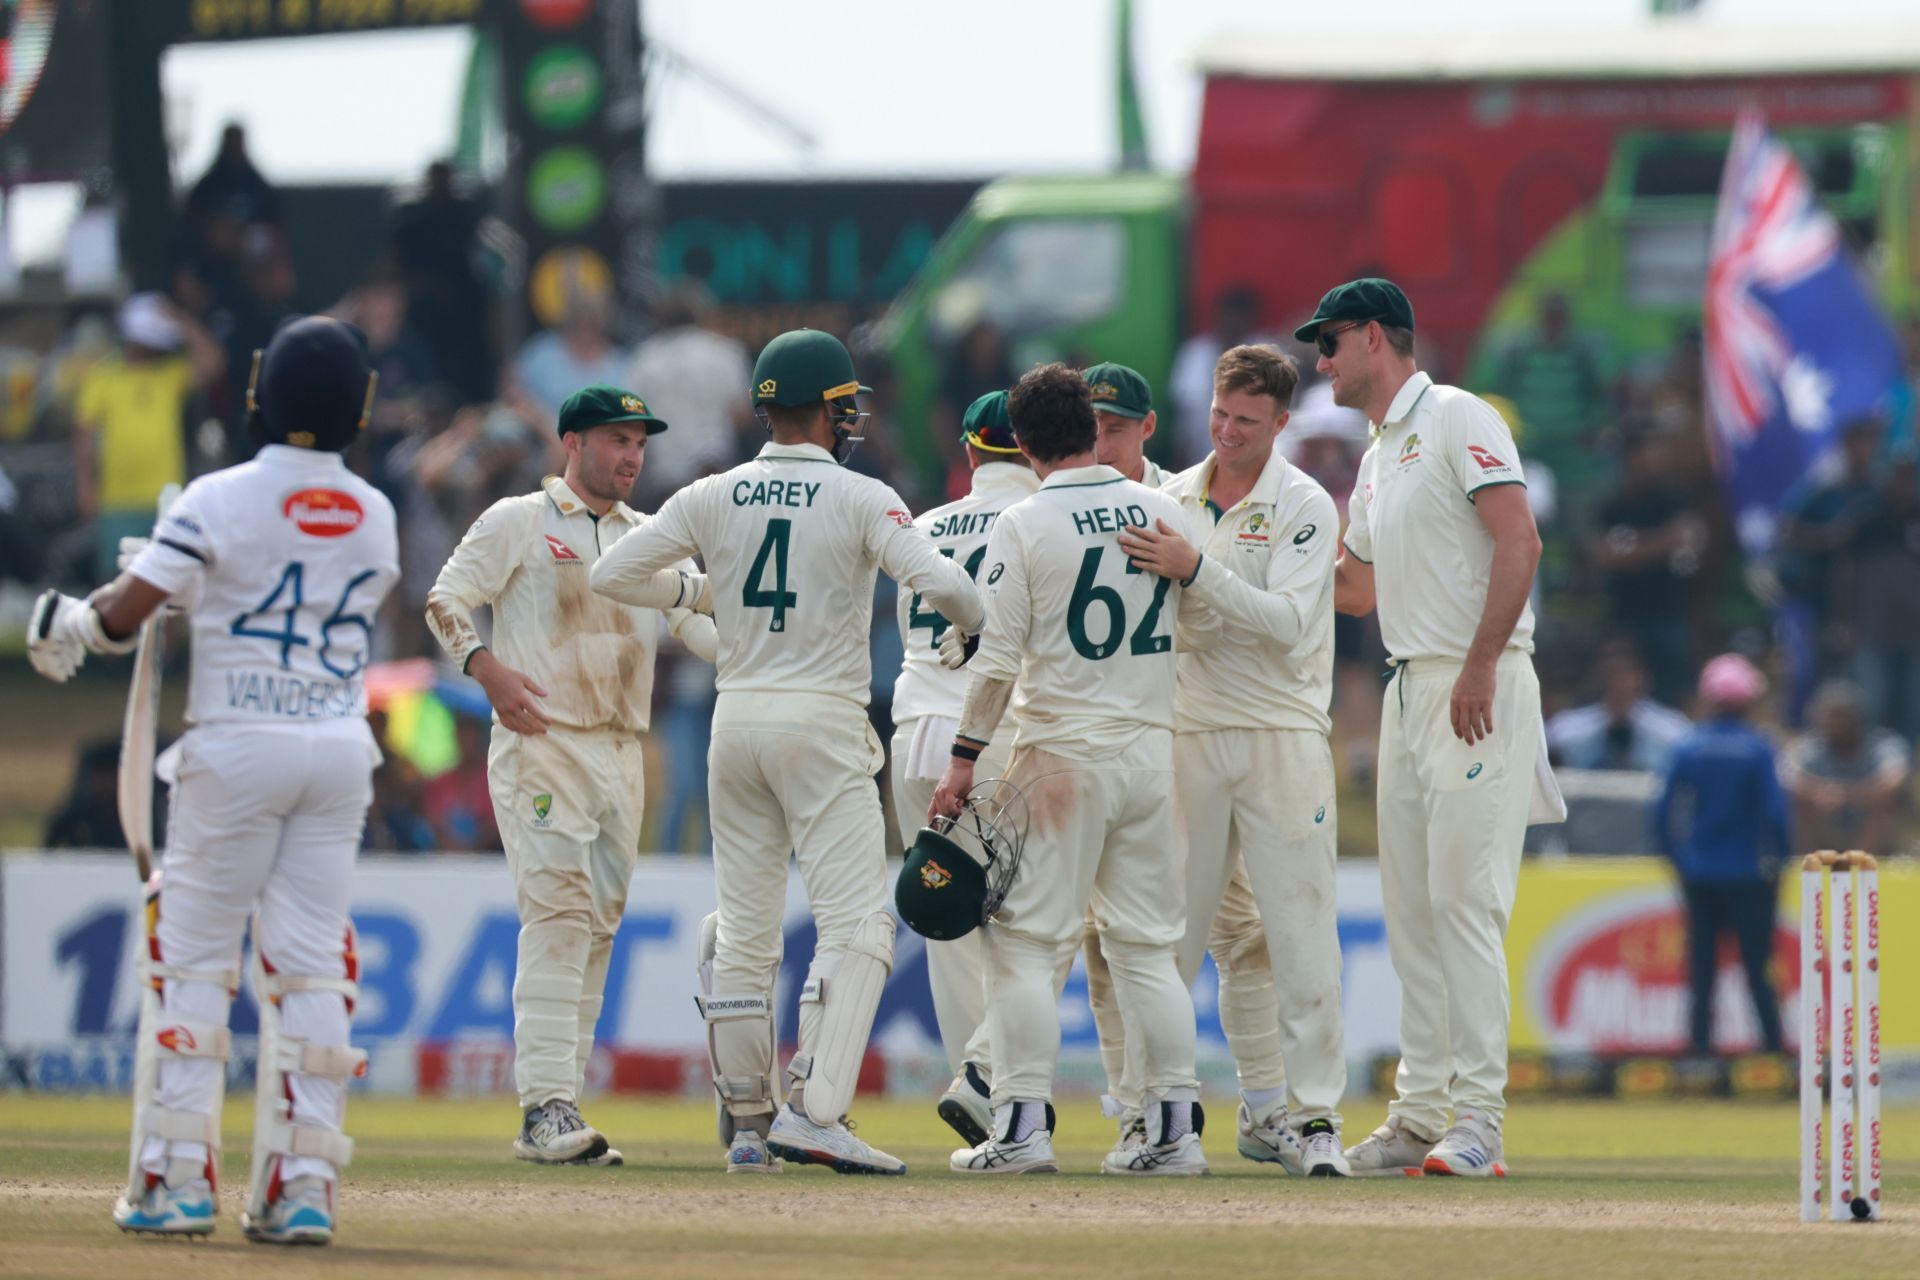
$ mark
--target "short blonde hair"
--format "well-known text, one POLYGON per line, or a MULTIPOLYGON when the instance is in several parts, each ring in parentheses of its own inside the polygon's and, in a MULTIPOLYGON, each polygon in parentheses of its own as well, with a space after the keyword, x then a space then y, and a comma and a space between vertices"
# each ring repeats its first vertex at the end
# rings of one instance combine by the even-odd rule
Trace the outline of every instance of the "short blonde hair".
POLYGON ((1241 391, 1272 397, 1281 411, 1288 409, 1299 380, 1298 369, 1294 360, 1270 345, 1244 344, 1229 349, 1217 360, 1213 381, 1215 393, 1241 391))

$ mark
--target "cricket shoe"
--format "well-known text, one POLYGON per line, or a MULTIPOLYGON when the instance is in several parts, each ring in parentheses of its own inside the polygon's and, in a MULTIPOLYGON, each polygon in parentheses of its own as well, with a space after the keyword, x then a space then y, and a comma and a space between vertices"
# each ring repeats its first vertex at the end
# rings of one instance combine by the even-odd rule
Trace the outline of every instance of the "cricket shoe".
POLYGON ((624 1165, 624 1156, 620 1151, 609 1146, 605 1151, 595 1156, 582 1156, 566 1162, 570 1165, 598 1167, 615 1167, 624 1165))
POLYGON ((950 1156, 950 1169, 957 1173, 986 1174, 1049 1174, 1058 1172, 1058 1163, 1051 1144, 1051 1134, 1056 1122, 1055 1112, 1050 1103, 1027 1101, 1002 1104, 993 1110, 990 1119, 994 1132, 972 1147, 957 1150, 950 1156))
POLYGON ((521 1131, 514 1143, 514 1151, 518 1159, 545 1164, 585 1163, 605 1155, 609 1149, 607 1139, 584 1122, 575 1103, 570 1100, 557 1098, 526 1110, 521 1131))
POLYGON ((147 1235, 186 1238, 210 1235, 214 1231, 216 1207, 213 1188, 206 1179, 192 1179, 175 1188, 156 1175, 147 1175, 145 1190, 136 1204, 123 1195, 114 1204, 113 1221, 124 1232, 147 1235))
MULTIPOLYGON (((1248 1105, 1243 1100, 1238 1111, 1238 1151, 1242 1157, 1256 1162, 1277 1164, 1290 1176, 1305 1176, 1307 1171, 1301 1139, 1289 1128, 1289 1109, 1283 1105, 1256 1124, 1248 1105)), ((1144 1138, 1144 1123, 1140 1131, 1144 1138)))
POLYGON ((1503 1143, 1499 1130, 1488 1124, 1474 1112, 1462 1111, 1456 1114, 1455 1123, 1426 1156, 1422 1168, 1427 1175, 1479 1177, 1505 1177, 1508 1171, 1504 1161, 1503 1143))
POLYGON ((1144 1131, 1139 1141, 1131 1146, 1121 1145, 1109 1152, 1102 1162, 1102 1173, 1127 1176, 1204 1176, 1210 1173, 1201 1145, 1201 1134, 1204 1129, 1204 1112, 1198 1101, 1190 1104, 1191 1129, 1171 1139, 1166 1138, 1174 1104, 1163 1102, 1149 1104, 1144 1121, 1144 1131))
POLYGON ((819 1125, 797 1111, 789 1104, 781 1108, 772 1125, 767 1138, 767 1148, 770 1154, 795 1163, 824 1165, 841 1174, 901 1175, 908 1171, 905 1163, 859 1139, 848 1124, 819 1125))
POLYGON ((993 1118, 989 1087, 976 1064, 967 1062, 937 1103, 938 1115, 970 1145, 976 1147, 988 1141, 993 1118))
POLYGON ((324 1178, 310 1175, 292 1179, 281 1186, 258 1219, 244 1212, 239 1223, 247 1239, 257 1243, 289 1245, 326 1245, 331 1243, 333 1231, 332 1184, 324 1178))
POLYGON ((1119 1115, 1119 1133, 1108 1158, 1126 1156, 1146 1142, 1146 1123, 1143 1113, 1136 1111, 1126 1111, 1119 1115))
POLYGON ((1352 1169, 1340 1143, 1338 1133, 1330 1121, 1323 1118, 1316 1118, 1305 1123, 1301 1131, 1306 1175, 1310 1177, 1351 1177, 1352 1169))
POLYGON ((730 1174, 764 1174, 781 1172, 781 1162, 769 1153, 767 1138, 752 1130, 737 1131, 726 1155, 726 1171, 730 1174))
POLYGON ((1365 1140, 1345 1152, 1350 1176, 1361 1177, 1396 1176, 1421 1177, 1423 1163, 1435 1144, 1411 1132, 1398 1116, 1391 1116, 1365 1140))

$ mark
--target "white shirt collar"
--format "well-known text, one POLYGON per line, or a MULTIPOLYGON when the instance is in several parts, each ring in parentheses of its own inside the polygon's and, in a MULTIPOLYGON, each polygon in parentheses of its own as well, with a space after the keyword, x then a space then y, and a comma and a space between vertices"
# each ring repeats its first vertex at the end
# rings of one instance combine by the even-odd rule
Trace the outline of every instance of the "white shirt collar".
POLYGON ((345 470, 344 457, 336 451, 304 449, 282 444, 266 444, 255 455, 262 461, 283 465, 303 466, 315 469, 345 470))
POLYGON ((970 492, 976 495, 994 495, 1010 493, 1030 494, 1040 487, 1040 480, 1029 467, 1007 462, 984 462, 973 471, 970 492))
POLYGON ((757 456, 761 458, 772 458, 817 461, 837 465, 831 453, 818 445, 807 443, 796 445, 783 445, 770 441, 762 447, 757 456))
POLYGON ((1416 371, 1399 390, 1392 401, 1382 422, 1372 426, 1376 433, 1399 423, 1408 417, 1425 391, 1433 385, 1431 377, 1424 371, 1416 371))
MULTIPOLYGON (((566 482, 562 476, 550 475, 543 479, 542 486, 549 498, 563 515, 581 514, 592 516, 591 509, 566 482)), ((616 501, 605 518, 619 519, 627 523, 636 523, 638 518, 636 513, 624 503, 616 501)))
POLYGON ((1103 484, 1123 480, 1123 476, 1114 468, 1100 464, 1093 466, 1055 470, 1042 481, 1041 488, 1071 487, 1078 485, 1103 484))

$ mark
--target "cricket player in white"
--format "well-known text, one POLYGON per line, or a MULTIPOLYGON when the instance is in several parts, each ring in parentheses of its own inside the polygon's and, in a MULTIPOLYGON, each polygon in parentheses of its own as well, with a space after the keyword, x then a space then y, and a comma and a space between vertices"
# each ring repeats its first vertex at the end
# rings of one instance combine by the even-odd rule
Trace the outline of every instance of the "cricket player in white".
MULTIPOLYGON (((443 568, 426 601, 427 623, 452 660, 485 688, 496 721, 488 759, 489 786, 521 919, 514 989, 515 1083, 524 1117, 514 1154, 532 1162, 618 1164, 623 1158, 580 1114, 579 1103, 601 1008, 614 936, 621 920, 638 850, 645 776, 640 737, 648 728, 661 613, 597 598, 587 585, 591 568, 610 546, 649 519, 624 504, 641 471, 650 436, 668 429, 639 396, 619 388, 596 384, 573 393, 560 408, 557 427, 568 459, 563 476, 547 478, 538 492, 503 499, 482 513, 443 568), (493 606, 492 645, 483 646, 471 616, 482 605, 493 606)), ((664 620, 692 652, 711 660, 716 640, 711 618, 671 609, 664 620)))
POLYGON ((976 631, 982 618, 978 594, 963 567, 942 556, 888 485, 837 466, 857 439, 859 384, 844 346, 827 333, 801 329, 774 338, 756 362, 752 395, 774 438, 753 461, 679 490, 646 527, 622 540, 592 571, 593 590, 630 603, 692 606, 713 612, 719 629, 718 685, 709 768, 718 912, 703 927, 702 995, 729 1171, 770 1171, 772 1157, 823 1164, 845 1173, 903 1174, 905 1164, 857 1139, 845 1123, 877 1004, 891 966, 894 928, 884 850, 884 818, 874 780, 885 755, 865 713, 870 691, 869 625, 876 571, 884 571, 958 628, 976 631), (791 851, 814 911, 818 942, 800 1003, 798 1050, 786 1070, 792 1084, 783 1108, 775 1091, 773 996, 782 951, 781 921, 791 851), (705 558, 706 578, 669 567, 695 553, 705 558))
MULTIPOLYGON (((1355 1173, 1505 1175, 1502 1131, 1510 1012, 1504 941, 1516 891, 1523 839, 1545 757, 1538 684, 1531 661, 1533 618, 1527 602, 1540 547, 1510 432, 1496 411, 1466 391, 1433 383, 1413 358, 1413 310, 1399 287, 1369 277, 1332 289, 1296 338, 1316 343, 1337 404, 1364 410, 1375 432, 1350 501, 1348 527, 1336 571, 1336 608, 1360 616, 1376 606, 1394 670, 1382 713, 1378 782, 1379 852, 1389 949, 1402 988, 1401 1061, 1387 1123, 1347 1153, 1355 1173)), ((1545 772, 1541 817, 1558 806, 1558 792, 1545 772)))
POLYGON ((137 1033, 137 1077, 156 1080, 152 1094, 136 1096, 130 1184, 113 1211, 117 1226, 142 1235, 205 1235, 214 1229, 221 1107, 230 1048, 228 1008, 239 983, 240 946, 251 914, 261 1028, 251 1184, 241 1226, 249 1238, 274 1244, 325 1244, 332 1238, 334 1185, 353 1148, 342 1132, 347 1081, 364 1069, 365 1055, 347 1044, 357 965, 348 913, 351 880, 379 755, 367 723, 364 683, 371 622, 398 575, 395 516, 385 496, 347 470, 339 452, 351 444, 372 405, 373 381, 359 334, 334 320, 306 317, 283 326, 257 360, 249 416, 265 445, 254 460, 193 481, 147 540, 129 539, 130 566, 84 602, 48 592, 35 608, 28 654, 41 674, 63 682, 90 653, 128 653, 143 619, 169 602, 189 613, 193 640, 186 734, 158 763, 175 794, 162 869, 148 885, 146 978, 137 1033))
POLYGON ((1120 1174, 1203 1174, 1192 1002, 1175 958, 1184 925, 1172 778, 1176 621, 1218 633, 1218 619, 1193 605, 1177 582, 1132 568, 1116 539, 1123 528, 1181 519, 1177 503, 1094 462, 1095 427, 1089 390, 1081 374, 1052 364, 1025 374, 1010 394, 1012 428, 1042 481, 1039 492, 1003 511, 990 535, 983 580, 992 604, 971 672, 952 760, 932 800, 932 814, 956 816, 974 782, 976 763, 1012 703, 1014 754, 1006 777, 1026 794, 1031 821, 1021 866, 994 921, 988 924, 993 1127, 986 1141, 953 1154, 950 1167, 961 1173, 1053 1172, 1051 1090, 1059 1042, 1057 1000, 1065 962, 1081 943, 1091 905, 1122 1013, 1142 1048, 1147 1130, 1143 1144, 1109 1154, 1102 1168, 1120 1174))
POLYGON ((1120 544, 1147 571, 1190 582, 1189 593, 1221 614, 1225 629, 1214 648, 1180 656, 1174 774, 1185 820, 1187 929, 1180 955, 1182 980, 1194 980, 1204 951, 1211 951, 1220 975, 1220 1011, 1240 1076, 1239 1146, 1242 1154, 1308 1176, 1346 1176, 1338 1107, 1346 1082, 1335 891, 1336 799, 1329 735, 1333 653, 1333 566, 1339 519, 1326 490, 1275 450, 1298 375, 1292 360, 1265 346, 1228 349, 1217 363, 1210 426, 1214 452, 1163 488, 1183 506, 1185 530, 1161 527, 1121 535, 1120 544), (1223 902, 1230 882, 1240 888, 1234 902, 1223 902))
MULTIPOLYGON (((903 845, 910 847, 926 819, 933 791, 946 766, 965 697, 966 675, 942 663, 939 646, 951 628, 945 617, 926 608, 918 596, 901 593, 898 613, 905 655, 893 702, 896 731, 890 754, 894 805, 903 845)), ((983 934, 977 930, 958 939, 926 942, 928 974, 936 1018, 955 1079, 939 1102, 939 1114, 972 1145, 986 1139, 991 1121, 990 1088, 991 1057, 986 1028, 986 960, 983 934)), ((971 492, 965 498, 922 514, 914 522, 977 583, 990 531, 1000 511, 1037 490, 1039 481, 1013 437, 1004 390, 976 398, 963 417, 964 446, 972 474, 971 492)), ((984 777, 1002 777, 1012 750, 1009 731, 983 753, 978 769, 984 777)))

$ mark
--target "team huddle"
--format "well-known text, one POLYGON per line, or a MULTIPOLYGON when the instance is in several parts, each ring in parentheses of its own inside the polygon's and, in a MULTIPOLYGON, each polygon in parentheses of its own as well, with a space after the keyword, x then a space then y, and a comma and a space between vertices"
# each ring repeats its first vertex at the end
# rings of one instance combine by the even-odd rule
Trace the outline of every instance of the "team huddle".
MULTIPOLYGON (((660 421, 636 392, 589 386, 561 409, 566 472, 483 513, 441 572, 427 602, 428 624, 453 661, 483 685, 496 715, 488 778, 522 922, 513 998, 519 1158, 547 1164, 622 1162, 581 1113, 580 1094, 637 848, 655 647, 663 624, 718 671, 708 772, 717 910, 702 923, 698 982, 728 1172, 763 1173, 812 1162, 846 1173, 903 1174, 905 1164, 856 1135, 846 1120, 902 918, 926 936, 935 1013, 955 1079, 936 1105, 964 1141, 950 1168, 982 1175, 1051 1171, 1060 986, 1083 950, 1118 1137, 1102 1171, 1142 1177, 1206 1173, 1191 986, 1208 951, 1220 975, 1220 1018, 1238 1069, 1237 1151, 1300 1176, 1501 1174, 1508 1015, 1504 944, 1525 825, 1560 809, 1545 760, 1526 599, 1539 549, 1510 435, 1492 408, 1416 370, 1411 305, 1392 283, 1367 278, 1333 289, 1303 328, 1340 403, 1365 410, 1376 431, 1347 513, 1276 449, 1298 377, 1293 361, 1263 345, 1230 348, 1216 365, 1207 460, 1167 476, 1141 452, 1156 423, 1147 381, 1122 365, 1042 366, 970 406, 963 421, 972 492, 916 519, 891 487, 842 466, 864 427, 853 360, 829 334, 784 333, 760 353, 749 394, 771 440, 751 462, 686 485, 649 517, 625 505, 660 421), (1387 1122, 1354 1147, 1343 1146, 1344 1053, 1334 890, 1337 812, 1329 734, 1334 614, 1378 611, 1393 665, 1380 742, 1380 856, 1390 949, 1403 986, 1402 1062, 1387 1122), (895 692, 891 788, 908 862, 891 883, 876 775, 889 760, 868 719, 870 605, 878 572, 899 582, 905 659, 895 692), (781 1069, 774 1013, 788 858, 795 857, 818 931, 791 1057, 781 1069), (472 610, 494 613, 484 642, 472 610)), ((212 1231, 227 1013, 248 918, 263 1001, 260 1102, 244 1232, 266 1243, 323 1243, 332 1237, 346 1083, 365 1059, 347 1041, 355 973, 348 888, 376 762, 362 683, 370 621, 398 572, 391 507, 340 463, 372 399, 363 346, 349 327, 315 318, 284 327, 257 366, 258 459, 195 481, 147 540, 130 540, 121 577, 83 601, 48 593, 36 607, 28 648, 38 671, 63 681, 88 654, 126 653, 143 618, 165 606, 188 612, 194 634, 190 729, 161 771, 177 790, 164 867, 150 884, 131 1169, 114 1221, 136 1233, 212 1231), (277 678, 307 692, 269 706, 234 691, 277 678)))

